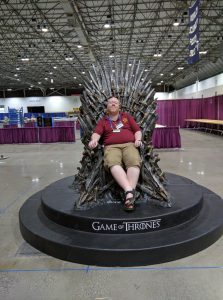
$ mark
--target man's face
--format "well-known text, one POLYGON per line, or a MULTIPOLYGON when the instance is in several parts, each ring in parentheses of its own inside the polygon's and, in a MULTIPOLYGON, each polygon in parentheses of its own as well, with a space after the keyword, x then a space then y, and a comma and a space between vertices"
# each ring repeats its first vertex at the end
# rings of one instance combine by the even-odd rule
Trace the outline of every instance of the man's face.
POLYGON ((120 103, 118 99, 114 97, 113 97, 109 99, 107 105, 107 109, 109 113, 117 113, 119 111, 120 103))

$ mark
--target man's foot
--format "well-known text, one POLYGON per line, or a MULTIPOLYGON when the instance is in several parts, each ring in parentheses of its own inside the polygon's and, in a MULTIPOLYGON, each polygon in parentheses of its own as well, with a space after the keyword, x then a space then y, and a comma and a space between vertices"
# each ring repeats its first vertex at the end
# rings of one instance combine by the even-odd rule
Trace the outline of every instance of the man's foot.
POLYGON ((124 201, 124 210, 127 211, 131 211, 135 210, 135 191, 133 190, 131 191, 129 191, 125 192, 125 197, 126 197, 124 201))

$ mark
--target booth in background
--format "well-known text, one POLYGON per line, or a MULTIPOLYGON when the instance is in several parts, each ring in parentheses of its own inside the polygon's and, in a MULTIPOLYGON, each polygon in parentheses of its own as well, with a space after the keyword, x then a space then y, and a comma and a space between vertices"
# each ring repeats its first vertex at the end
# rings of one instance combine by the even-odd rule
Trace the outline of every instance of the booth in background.
POLYGON ((42 116, 38 116, 37 119, 37 127, 42 127, 43 125, 43 120, 42 116))
POLYGON ((52 117, 46 117, 44 118, 43 119, 43 126, 46 127, 52 127, 53 125, 52 117))

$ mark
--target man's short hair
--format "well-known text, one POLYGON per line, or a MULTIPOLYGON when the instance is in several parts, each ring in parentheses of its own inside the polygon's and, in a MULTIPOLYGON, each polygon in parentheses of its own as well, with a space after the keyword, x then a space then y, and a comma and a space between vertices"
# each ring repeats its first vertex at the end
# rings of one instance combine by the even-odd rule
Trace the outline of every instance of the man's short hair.
POLYGON ((114 98, 118 100, 120 103, 120 99, 115 96, 111 96, 105 100, 107 100, 107 103, 110 99, 114 98))

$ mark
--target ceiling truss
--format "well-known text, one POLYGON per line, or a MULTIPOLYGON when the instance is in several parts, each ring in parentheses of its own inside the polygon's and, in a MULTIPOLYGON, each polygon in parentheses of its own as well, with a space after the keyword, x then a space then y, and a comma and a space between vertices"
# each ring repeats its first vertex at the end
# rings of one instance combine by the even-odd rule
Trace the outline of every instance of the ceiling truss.
POLYGON ((145 0, 1 0, 0 9, 0 90, 38 88, 45 90, 51 88, 75 88, 83 86, 84 79, 94 62, 113 68, 114 59, 127 65, 134 60, 140 60, 142 65, 149 74, 154 86, 158 85, 179 88, 193 83, 194 78, 202 79, 223 72, 222 50, 223 46, 223 0, 200 0, 200 50, 208 51, 206 55, 200 56, 199 62, 191 66, 187 64, 188 50, 188 9, 193 1, 145 0), (180 26, 174 27, 173 23, 176 19, 180 22, 180 26), (160 53, 162 57, 154 57, 155 53, 160 53), (110 24, 110 28, 103 27, 106 23, 110 24), (177 68, 184 67, 183 71, 177 68))

